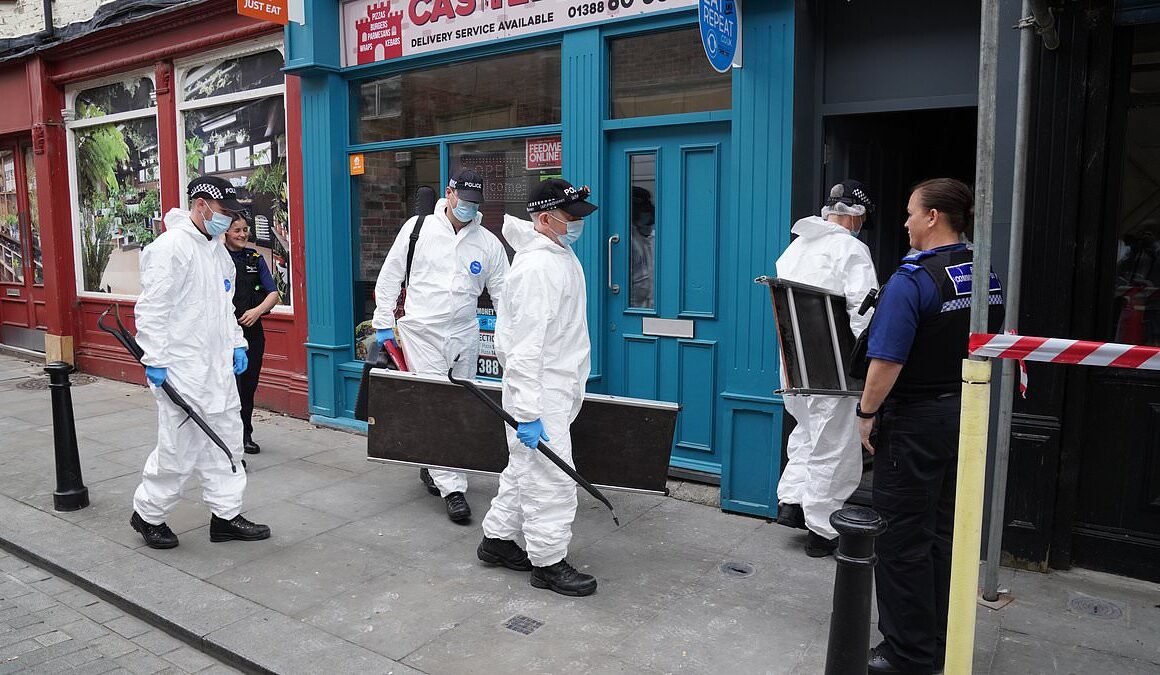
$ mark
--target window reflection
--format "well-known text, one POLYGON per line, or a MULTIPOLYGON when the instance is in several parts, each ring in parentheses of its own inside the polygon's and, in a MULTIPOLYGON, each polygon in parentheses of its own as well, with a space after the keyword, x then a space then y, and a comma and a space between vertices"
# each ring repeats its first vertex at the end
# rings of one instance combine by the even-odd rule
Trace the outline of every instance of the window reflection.
POLYGON ((289 305, 291 299, 290 252, 291 248, 288 212, 287 143, 284 100, 281 94, 224 105, 199 108, 184 112, 186 174, 188 180, 201 175, 213 175, 228 180, 239 189, 240 199, 252 213, 251 236, 255 249, 265 258, 273 276, 283 305, 289 305))
POLYGON ((656 248, 655 233, 656 153, 644 153, 630 156, 630 289, 630 307, 649 309, 655 309, 655 256, 656 248))
POLYGON ((43 284, 43 271, 40 238, 40 231, 33 150, 31 146, 24 146, 24 168, 27 186, 27 194, 31 234, 31 240, 33 261, 34 279, 35 284, 43 284))
POLYGON ((15 155, 11 150, 1 150, 0 155, 0 169, 3 175, 0 179, 0 282, 15 283, 22 283, 24 279, 21 237, 18 207, 15 155))
POLYGON ((503 238, 501 230, 505 214, 527 219, 527 195, 534 184, 544 179, 560 177, 561 159, 559 152, 560 136, 523 138, 453 144, 449 146, 450 165, 454 168, 471 168, 483 178, 485 186, 485 201, 481 206, 482 224, 503 242, 510 258, 515 253, 503 238), (554 147, 557 152, 541 153, 529 169, 529 147, 554 147))
MULTIPOLYGON (((418 187, 424 185, 433 188, 440 198, 444 192, 441 178, 438 146, 425 146, 403 150, 366 153, 364 157, 365 172, 357 178, 358 210, 357 217, 359 252, 356 273, 356 317, 361 321, 369 321, 375 309, 374 287, 380 270, 388 252, 404 223, 415 214, 414 196, 418 187)), ((355 349, 362 349, 361 342, 355 349)))
POLYGON ((161 233, 157 125, 153 116, 77 129, 75 133, 83 290, 128 294, 139 294, 138 266, 140 249, 153 241, 161 233))
POLYGON ((148 108, 156 106, 156 96, 152 81, 147 77, 141 77, 83 90, 77 94, 74 104, 77 119, 81 119, 126 112, 148 108))
POLYGON ((359 113, 357 135, 360 143, 425 137, 446 134, 559 123, 561 119, 560 48, 552 47, 407 72, 363 83, 359 89, 359 113))
POLYGON ((1160 346, 1160 206, 1160 182, 1156 181, 1160 173, 1160 78, 1156 75, 1160 62, 1160 30, 1137 28, 1129 95, 1130 101, 1127 115, 1118 222, 1116 285, 1114 296, 1114 342, 1160 346))
POLYGON ((717 72, 709 65, 702 48, 698 30, 694 28, 669 31, 615 39, 610 42, 611 74, 611 117, 620 118, 724 110, 732 107, 731 76, 717 72))
POLYGON ((226 59, 193 67, 186 74, 183 80, 183 100, 189 101, 203 99, 221 95, 237 93, 283 84, 283 57, 279 50, 273 49, 256 54, 226 59))

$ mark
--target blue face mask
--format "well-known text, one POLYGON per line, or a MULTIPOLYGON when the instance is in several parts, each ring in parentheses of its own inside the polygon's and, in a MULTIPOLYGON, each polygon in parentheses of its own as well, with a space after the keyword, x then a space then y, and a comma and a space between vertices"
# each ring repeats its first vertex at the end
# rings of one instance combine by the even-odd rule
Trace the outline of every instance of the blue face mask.
POLYGON ((228 230, 233 221, 231 217, 211 210, 212 215, 210 219, 203 219, 203 224, 207 233, 213 237, 220 235, 228 230))
POLYGON ((570 221, 560 221, 566 223, 566 233, 561 235, 557 235, 559 242, 565 246, 571 246, 579 239, 582 234, 584 227, 584 219, 570 221))
POLYGON ((464 223, 469 223, 473 221, 479 210, 479 205, 475 203, 459 200, 457 205, 452 209, 452 213, 457 220, 464 223))

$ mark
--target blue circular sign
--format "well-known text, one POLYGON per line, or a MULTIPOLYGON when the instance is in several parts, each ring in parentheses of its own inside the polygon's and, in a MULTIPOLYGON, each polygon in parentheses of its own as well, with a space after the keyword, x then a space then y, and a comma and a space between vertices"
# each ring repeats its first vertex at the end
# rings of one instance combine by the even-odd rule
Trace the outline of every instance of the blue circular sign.
POLYGON ((472 261, 469 266, 470 272, 474 275, 480 274, 483 268, 479 261, 472 261))
POLYGON ((730 71, 740 40, 740 19, 737 13, 735 0, 698 0, 698 11, 701 37, 704 49, 710 63, 716 71, 723 73, 730 71))

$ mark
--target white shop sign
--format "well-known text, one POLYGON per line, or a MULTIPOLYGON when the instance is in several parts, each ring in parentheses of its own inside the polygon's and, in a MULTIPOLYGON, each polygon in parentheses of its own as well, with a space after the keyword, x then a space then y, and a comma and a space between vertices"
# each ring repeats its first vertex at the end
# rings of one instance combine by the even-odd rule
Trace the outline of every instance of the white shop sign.
POLYGON ((347 67, 491 41, 571 28, 626 17, 697 5, 697 0, 354 0, 343 5, 343 65, 347 67))

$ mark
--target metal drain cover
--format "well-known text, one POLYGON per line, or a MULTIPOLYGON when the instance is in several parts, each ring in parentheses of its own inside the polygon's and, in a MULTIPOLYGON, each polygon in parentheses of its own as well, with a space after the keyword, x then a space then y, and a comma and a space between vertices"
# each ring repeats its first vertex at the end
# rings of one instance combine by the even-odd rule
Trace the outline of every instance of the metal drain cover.
MULTIPOLYGON (((22 390, 48 390, 51 385, 47 376, 26 379, 18 383, 16 387, 22 390)), ((96 377, 84 374, 74 373, 70 375, 70 383, 73 387, 91 384, 97 381, 96 377)))
POLYGON ((719 565, 719 569, 724 575, 732 577, 746 577, 754 573, 754 568, 751 564, 743 562, 728 561, 719 565))
POLYGON ((1068 604, 1069 611, 1082 615, 1111 620, 1118 619, 1123 616, 1123 609, 1114 603, 1100 598, 1079 595, 1071 599, 1068 604))
POLYGON ((540 627, 544 625, 544 622, 522 615, 516 615, 511 618, 504 624, 505 628, 524 635, 529 635, 540 627))

